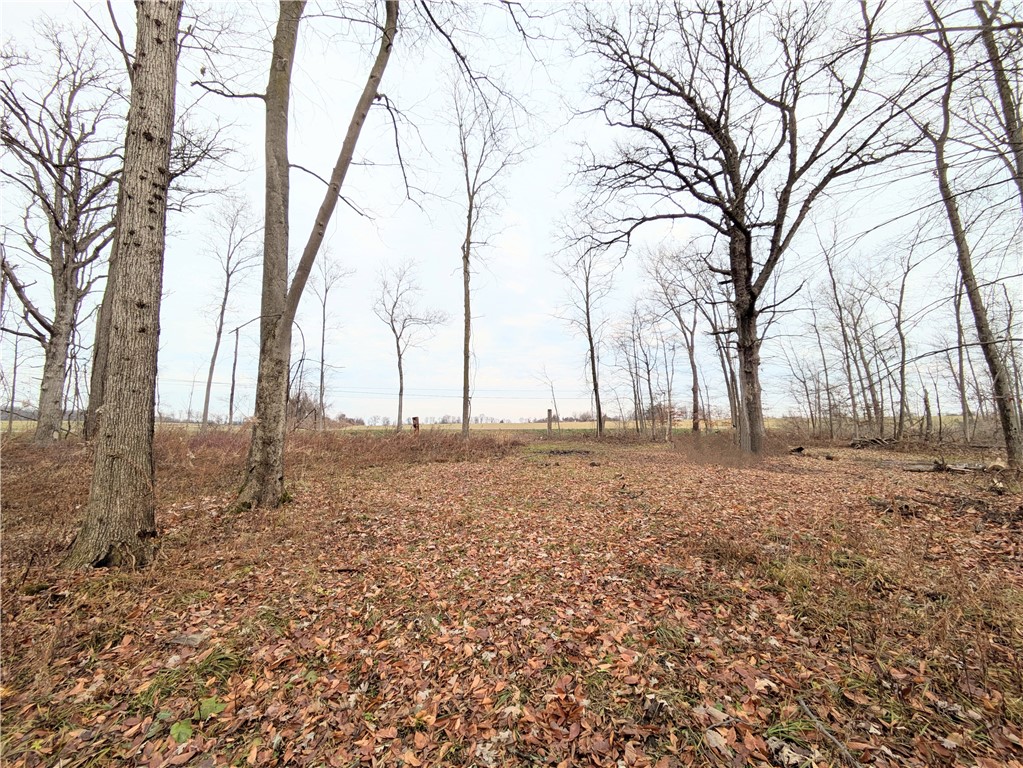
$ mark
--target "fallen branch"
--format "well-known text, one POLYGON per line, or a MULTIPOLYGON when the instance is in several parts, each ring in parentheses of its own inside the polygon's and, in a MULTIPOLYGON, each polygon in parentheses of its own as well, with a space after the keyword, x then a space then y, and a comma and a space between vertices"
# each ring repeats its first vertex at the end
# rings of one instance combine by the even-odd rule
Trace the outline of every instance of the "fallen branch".
POLYGON ((863 768, 862 764, 849 752, 848 748, 833 735, 808 706, 802 698, 798 698, 797 702, 802 710, 811 720, 819 732, 829 740, 834 745, 848 765, 854 768, 863 768))

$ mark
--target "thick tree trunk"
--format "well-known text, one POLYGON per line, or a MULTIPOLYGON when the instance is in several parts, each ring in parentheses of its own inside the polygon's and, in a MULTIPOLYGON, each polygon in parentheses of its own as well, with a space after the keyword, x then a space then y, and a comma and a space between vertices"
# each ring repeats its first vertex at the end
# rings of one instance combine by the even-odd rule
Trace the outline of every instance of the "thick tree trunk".
MULTIPOLYGON (((739 412, 740 416, 739 443, 743 451, 756 454, 761 452, 763 445, 764 427, 760 378, 760 345, 757 324, 759 313, 757 306, 758 295, 753 286, 753 272, 752 243, 749 234, 734 226, 729 235, 730 276, 734 293, 733 308, 737 339, 739 412)), ((739 200, 736 205, 737 212, 741 213, 746 207, 739 200)))
POLYGON ((283 324, 288 284, 289 211, 290 187, 288 141, 291 74, 295 56, 299 26, 306 2, 280 2, 265 100, 265 209, 260 331, 260 350, 251 438, 247 462, 247 474, 238 498, 239 507, 279 506, 284 493, 284 449, 286 430, 286 407, 290 351, 291 323, 283 324), (286 344, 279 343, 278 335, 283 336, 286 344))
MULTIPOLYGON (((117 291, 114 282, 116 271, 116 256, 119 246, 119 227, 116 228, 108 268, 108 276, 102 300, 98 311, 94 336, 92 363, 90 371, 89 399, 84 420, 84 438, 89 441, 94 440, 98 434, 102 417, 105 389, 105 379, 109 354, 110 330, 113 294, 117 291)), ((121 198, 119 194, 116 220, 121 221, 121 198)))
POLYGON ((64 412, 64 392, 67 375, 68 354, 73 330, 74 306, 74 296, 61 297, 51 325, 51 333, 45 348, 44 364, 39 396, 38 418, 34 438, 36 443, 49 443, 60 437, 64 412))
POLYGON ((114 353, 108 363, 105 385, 107 407, 97 440, 90 496, 82 525, 63 564, 71 569, 94 566, 141 567, 151 562, 156 546, 153 450, 157 354, 166 224, 166 196, 170 179, 168 170, 173 129, 179 26, 183 2, 137 2, 137 40, 125 149, 125 166, 121 183, 124 201, 119 224, 121 230, 115 262, 117 291, 111 302, 110 348, 114 353))
POLYGON ((745 417, 745 423, 740 422, 740 444, 744 451, 756 454, 761 452, 763 446, 764 426, 759 375, 760 369, 760 341, 757 330, 757 316, 750 306, 743 309, 737 318, 737 344, 739 361, 739 389, 742 412, 745 417))

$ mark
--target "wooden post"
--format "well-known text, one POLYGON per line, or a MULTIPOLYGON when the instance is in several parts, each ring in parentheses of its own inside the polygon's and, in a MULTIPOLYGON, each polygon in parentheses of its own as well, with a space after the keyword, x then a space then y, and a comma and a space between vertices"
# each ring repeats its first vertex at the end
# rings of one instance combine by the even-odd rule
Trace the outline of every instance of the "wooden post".
POLYGON ((547 432, 548 436, 552 436, 553 411, 551 408, 548 408, 547 413, 547 432))
POLYGON ((417 436, 420 430, 420 425, 419 418, 420 417, 416 416, 412 418, 412 424, 415 435, 416 434, 417 436))

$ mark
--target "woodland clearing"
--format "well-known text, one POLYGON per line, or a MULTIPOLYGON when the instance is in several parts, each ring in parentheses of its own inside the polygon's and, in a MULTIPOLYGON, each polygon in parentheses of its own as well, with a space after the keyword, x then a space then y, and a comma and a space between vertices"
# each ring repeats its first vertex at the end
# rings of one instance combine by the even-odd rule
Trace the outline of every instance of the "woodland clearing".
POLYGON ((733 451, 724 435, 680 439, 675 445, 476 436, 467 441, 439 432, 383 437, 353 434, 293 435, 287 448, 290 503, 272 512, 227 514, 244 465, 245 438, 236 432, 159 433, 156 442, 161 552, 156 565, 141 572, 67 573, 56 569, 88 493, 89 447, 75 442, 41 448, 17 437, 3 444, 3 756, 5 765, 119 765, 500 766, 504 765, 1023 766, 1023 504, 985 473, 908 473, 900 465, 934 456, 822 447, 750 460, 733 451))

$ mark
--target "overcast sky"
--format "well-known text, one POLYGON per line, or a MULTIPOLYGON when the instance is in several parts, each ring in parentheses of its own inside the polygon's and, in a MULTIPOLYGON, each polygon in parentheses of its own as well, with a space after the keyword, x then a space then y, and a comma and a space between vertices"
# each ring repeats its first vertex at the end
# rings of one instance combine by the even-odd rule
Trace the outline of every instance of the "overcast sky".
MULTIPOLYGON (((413 198, 408 201, 397 161, 392 124, 383 109, 373 110, 356 154, 364 164, 352 170, 342 194, 366 213, 366 217, 340 205, 325 240, 331 258, 354 272, 331 293, 326 352, 329 412, 367 418, 395 414, 397 382, 393 342, 388 329, 371 311, 382 268, 411 259, 423 288, 422 305, 448 312, 449 322, 407 355, 405 416, 439 416, 460 414, 462 341, 460 251, 465 213, 451 112, 452 55, 437 40, 403 31, 380 89, 401 109, 400 140, 413 198)), ((589 410, 584 341, 558 315, 565 304, 566 286, 551 269, 563 222, 570 219, 579 194, 571 179, 580 141, 605 147, 612 138, 597 119, 571 117, 584 106, 590 62, 573 54, 566 25, 552 21, 542 27, 550 37, 525 48, 503 14, 494 10, 463 21, 458 37, 474 66, 500 79, 532 113, 520 116, 523 159, 502 179, 503 199, 497 214, 482 224, 488 246, 480 252, 473 278, 474 414, 512 420, 542 417, 552 402, 543 371, 553 380, 562 415, 589 410)), ((213 341, 213 310, 222 277, 210 246, 219 242, 217 199, 211 196, 184 213, 172 213, 166 258, 160 358, 159 404, 164 413, 199 412, 213 341)), ((294 76, 291 124, 291 161, 324 176, 329 175, 376 45, 365 29, 322 17, 304 20, 294 76)), ((204 96, 194 111, 197 120, 216 120, 226 127, 238 151, 210 182, 229 186, 261 216, 263 103, 204 96)), ((912 187, 889 189, 881 200, 870 182, 861 191, 848 187, 842 203, 822 203, 819 217, 825 230, 838 217, 845 240, 887 218, 900 218, 916 204, 912 187)), ((263 90, 277 4, 220 5, 221 10, 240 9, 245 57, 233 64, 239 91, 263 90)), ((44 14, 84 25, 82 13, 68 3, 4 2, 0 6, 3 40, 31 46, 33 20, 44 14)), ((293 254, 301 251, 325 187, 297 169, 292 173, 291 236, 293 254)), ((319 309, 315 295, 307 290, 300 309, 295 358, 305 339, 308 381, 314 387, 318 377, 319 309)), ((237 410, 250 413, 255 384, 258 327, 254 322, 240 332, 237 410)), ((765 348, 764 401, 767 412, 782 415, 792 406, 777 346, 765 348)), ((815 276, 821 262, 813 233, 798 240, 783 269, 782 283, 795 284, 815 276)), ((638 256, 632 255, 619 268, 607 314, 624 312, 642 288, 638 256)), ((258 270, 253 269, 232 298, 228 330, 258 316, 258 270)), ((226 338, 217 365, 211 409, 226 415, 233 342, 226 338)), ((685 226, 646 232, 638 250, 684 242, 690 234, 685 226)), ((702 340, 711 403, 727 407, 708 340, 702 340)), ((178 109, 201 96, 190 84, 200 60, 184 57, 178 109)), ((124 27, 133 26, 133 4, 113 3, 124 27)), ((17 202, 4 193, 3 221, 18 220, 17 202)), ((949 267, 949 256, 941 256, 924 268, 936 276, 949 267)), ((867 250, 883 238, 877 233, 856 243, 867 250)), ((104 6, 85 5, 105 21, 104 6)), ((607 393, 610 412, 618 411, 613 393, 607 393)), ((42 367, 40 354, 24 368, 42 367)))

